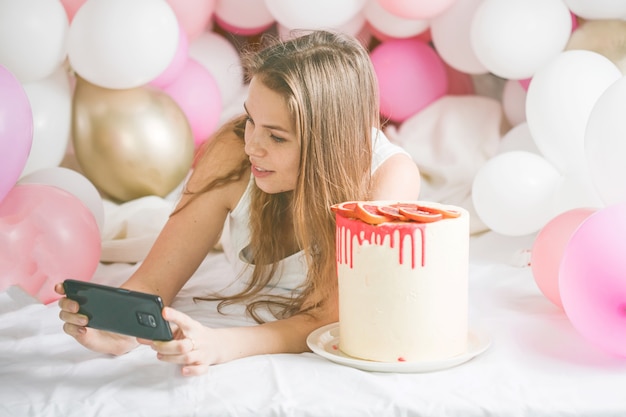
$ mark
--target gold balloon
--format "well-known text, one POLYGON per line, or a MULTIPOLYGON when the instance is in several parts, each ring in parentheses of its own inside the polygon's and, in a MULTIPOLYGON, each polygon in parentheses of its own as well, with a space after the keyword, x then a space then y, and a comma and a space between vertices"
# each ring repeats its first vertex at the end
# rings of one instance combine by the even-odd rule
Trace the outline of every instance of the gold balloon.
POLYGON ((604 56, 613 62, 620 70, 622 74, 626 74, 626 21, 620 20, 590 20, 588 21, 583 21, 577 29, 572 34, 565 49, 568 50, 586 50, 598 53, 604 56))
POLYGON ((187 175, 191 166, 194 152, 194 143, 191 129, 185 115, 175 101, 165 93, 147 86, 118 90, 99 87, 77 77, 73 99, 72 138, 76 159, 85 175, 99 190, 113 199, 122 202, 149 195, 165 196, 177 187, 187 175))

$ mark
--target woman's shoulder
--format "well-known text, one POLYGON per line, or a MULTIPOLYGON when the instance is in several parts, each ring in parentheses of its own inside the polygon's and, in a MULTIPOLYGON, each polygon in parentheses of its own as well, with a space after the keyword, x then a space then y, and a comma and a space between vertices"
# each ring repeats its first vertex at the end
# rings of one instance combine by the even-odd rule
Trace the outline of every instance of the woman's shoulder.
POLYGON ((410 154, 400 146, 391 142, 385 134, 384 132, 376 128, 372 128, 372 172, 376 171, 381 165, 391 157, 397 154, 404 154, 410 158, 410 154))
POLYGON ((373 152, 372 159, 373 186, 371 195, 373 199, 381 200, 394 199, 401 199, 412 200, 418 198, 421 182, 420 173, 417 164, 414 162, 409 153, 400 146, 391 142, 383 132, 377 129, 373 129, 372 138, 373 152))

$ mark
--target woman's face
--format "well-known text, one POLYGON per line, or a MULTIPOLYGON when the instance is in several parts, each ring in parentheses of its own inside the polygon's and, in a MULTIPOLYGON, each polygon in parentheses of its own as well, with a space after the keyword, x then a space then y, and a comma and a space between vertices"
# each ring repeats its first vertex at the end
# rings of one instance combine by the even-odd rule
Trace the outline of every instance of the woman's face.
POLYGON ((265 86, 261 81, 253 77, 249 86, 248 96, 244 105, 248 118, 245 129, 245 151, 251 161, 251 170, 258 187, 265 192, 271 194, 294 190, 296 185, 300 162, 300 142, 296 134, 294 121, 292 119, 283 96, 265 86))

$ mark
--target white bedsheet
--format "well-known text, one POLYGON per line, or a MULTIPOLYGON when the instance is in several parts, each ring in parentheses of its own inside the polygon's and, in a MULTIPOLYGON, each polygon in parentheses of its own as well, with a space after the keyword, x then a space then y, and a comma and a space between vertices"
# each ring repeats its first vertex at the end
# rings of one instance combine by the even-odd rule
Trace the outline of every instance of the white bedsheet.
MULTIPOLYGON (((56 417, 123 416, 435 416, 551 416, 626 416, 626 359, 612 357, 596 348, 576 332, 563 312, 549 302, 536 287, 529 267, 515 266, 530 240, 505 238, 490 233, 472 240, 472 258, 470 268, 470 315, 472 326, 488 333, 493 343, 486 352, 457 367, 429 373, 403 374, 367 372, 336 364, 312 353, 271 355, 251 357, 212 367, 205 376, 186 378, 180 376, 178 367, 157 361, 149 348, 141 347, 122 357, 111 357, 87 351, 62 332, 56 303, 44 306, 14 287, 0 294, 0 416, 52 416, 56 417)), ((208 325, 219 326, 248 324, 236 311, 226 317, 217 314, 211 302, 192 303, 189 296, 223 284, 233 275, 222 254, 214 253, 209 256, 176 300, 175 306, 208 325)), ((93 281, 115 284, 122 282, 135 266, 119 263, 100 266, 93 281)))

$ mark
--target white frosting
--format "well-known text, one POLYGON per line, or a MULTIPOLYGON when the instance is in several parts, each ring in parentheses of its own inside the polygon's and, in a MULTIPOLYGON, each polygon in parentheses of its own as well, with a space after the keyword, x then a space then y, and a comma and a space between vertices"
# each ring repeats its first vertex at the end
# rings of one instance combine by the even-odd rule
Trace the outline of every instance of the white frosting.
POLYGON ((340 350, 353 357, 383 362, 440 360, 464 353, 467 349, 468 315, 469 213, 462 208, 423 202, 419 205, 446 208, 461 212, 461 217, 444 219, 431 223, 401 222, 389 222, 378 225, 370 225, 356 219, 337 218, 337 265, 339 282, 339 302, 340 350))

